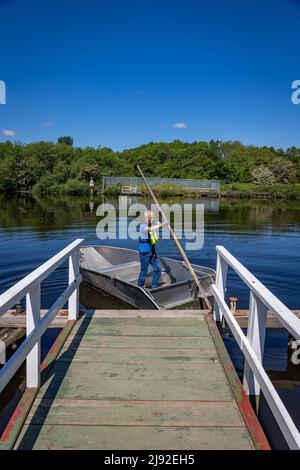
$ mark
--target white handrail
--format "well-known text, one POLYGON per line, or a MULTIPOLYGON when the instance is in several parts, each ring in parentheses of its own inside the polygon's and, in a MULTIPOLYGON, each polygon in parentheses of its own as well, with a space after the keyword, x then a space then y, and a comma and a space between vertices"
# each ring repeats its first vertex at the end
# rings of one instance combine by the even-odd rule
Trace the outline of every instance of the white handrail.
POLYGON ((26 358, 27 375, 26 379, 27 383, 27 387, 38 388, 40 384, 40 341, 41 337, 60 310, 69 300, 69 320, 77 320, 79 312, 79 288, 81 281, 81 276, 79 273, 79 248, 83 241, 82 239, 78 239, 57 254, 0 296, 0 316, 26 295, 26 315, 27 337, 5 365, 0 372, 0 394, 24 361, 26 358), (60 265, 64 262, 69 257, 69 285, 52 306, 41 320, 40 316, 40 292, 41 282, 60 265))
POLYGON ((37 328, 32 331, 23 342, 1 370, 0 373, 0 394, 4 388, 15 374, 24 361, 26 357, 30 352, 46 330, 73 292, 77 289, 81 281, 81 276, 79 275, 75 281, 64 291, 40 322, 37 328))
POLYGON ((244 379, 244 386, 248 395, 258 396, 261 389, 272 412, 288 444, 291 449, 300 449, 300 434, 262 365, 267 312, 268 308, 273 312, 286 329, 292 333, 295 338, 300 338, 300 320, 235 258, 223 246, 217 246, 216 284, 211 287, 215 301, 214 319, 220 320, 224 317, 239 347, 245 356, 244 379), (226 303, 224 297, 226 285, 228 264, 240 276, 250 289, 250 299, 247 338, 226 303))
POLYGON ((82 239, 77 239, 46 262, 5 292, 0 297, 0 316, 7 312, 10 308, 20 301, 33 287, 39 284, 60 265, 76 251, 78 250, 83 241, 82 239))
POLYGON ((231 266, 234 270, 250 289, 262 302, 268 309, 272 311, 285 328, 293 335, 295 339, 300 339, 300 322, 298 318, 270 291, 246 268, 222 246, 217 246, 216 249, 222 259, 226 261, 227 265, 231 266))

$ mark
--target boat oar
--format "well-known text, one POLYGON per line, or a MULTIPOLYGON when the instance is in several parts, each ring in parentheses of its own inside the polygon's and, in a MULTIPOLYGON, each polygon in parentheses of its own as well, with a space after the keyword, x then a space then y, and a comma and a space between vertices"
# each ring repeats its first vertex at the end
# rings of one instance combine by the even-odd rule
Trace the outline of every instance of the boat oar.
POLYGON ((137 164, 137 168, 140 173, 143 180, 152 198, 153 199, 158 210, 161 214, 165 223, 166 223, 173 239, 183 259, 193 278, 199 291, 201 294, 209 310, 212 311, 212 307, 206 295, 197 275, 196 274, 183 249, 177 237, 170 224, 170 223, 160 205, 155 195, 142 172, 141 168, 137 164))

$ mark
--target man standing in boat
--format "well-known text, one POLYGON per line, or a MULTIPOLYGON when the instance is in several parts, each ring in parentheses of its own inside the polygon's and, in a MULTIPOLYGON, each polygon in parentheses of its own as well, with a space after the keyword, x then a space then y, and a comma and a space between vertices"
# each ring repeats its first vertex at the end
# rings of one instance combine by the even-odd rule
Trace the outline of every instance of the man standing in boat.
POLYGON ((159 221, 154 225, 152 225, 154 215, 152 211, 148 210, 144 212, 145 219, 145 223, 140 224, 139 244, 140 262, 141 264, 139 277, 138 282, 138 286, 144 288, 145 284, 145 278, 147 277, 148 273, 149 264, 151 264, 153 268, 154 274, 153 272, 152 285, 150 288, 154 288, 158 287, 158 283, 161 275, 161 269, 160 265, 159 260, 156 253, 156 244, 158 240, 158 237, 155 231, 159 229, 163 225, 159 221))

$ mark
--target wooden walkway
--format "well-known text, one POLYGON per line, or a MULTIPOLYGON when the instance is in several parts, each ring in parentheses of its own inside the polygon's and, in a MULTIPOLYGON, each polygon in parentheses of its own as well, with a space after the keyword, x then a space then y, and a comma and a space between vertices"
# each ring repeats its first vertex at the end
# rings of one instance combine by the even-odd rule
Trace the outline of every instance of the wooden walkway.
POLYGON ((183 449, 252 449, 268 447, 264 435, 243 393, 233 367, 227 356, 215 326, 205 313, 193 311, 123 311, 89 311, 76 323, 53 366, 49 371, 26 420, 15 446, 16 449, 183 449))

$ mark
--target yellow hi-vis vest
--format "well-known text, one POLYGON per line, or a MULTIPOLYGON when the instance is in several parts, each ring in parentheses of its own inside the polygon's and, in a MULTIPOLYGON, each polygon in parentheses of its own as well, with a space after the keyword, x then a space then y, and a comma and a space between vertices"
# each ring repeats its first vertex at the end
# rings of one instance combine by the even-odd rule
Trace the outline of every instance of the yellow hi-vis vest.
POLYGON ((149 233, 149 237, 150 243, 152 246, 156 244, 158 240, 158 236, 155 231, 152 231, 152 230, 147 233, 149 233))

